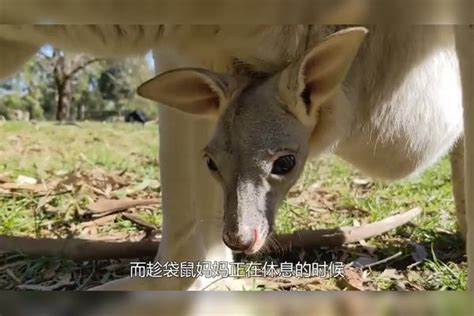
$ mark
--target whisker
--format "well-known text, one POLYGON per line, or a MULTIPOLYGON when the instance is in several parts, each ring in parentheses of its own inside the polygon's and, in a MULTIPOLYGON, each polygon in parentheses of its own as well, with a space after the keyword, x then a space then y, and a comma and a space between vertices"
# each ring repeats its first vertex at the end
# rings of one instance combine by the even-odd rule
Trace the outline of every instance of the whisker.
POLYGON ((272 250, 275 251, 278 256, 280 256, 284 254, 284 249, 281 245, 279 241, 272 235, 268 237, 269 245, 269 246, 271 245, 272 250))
POLYGON ((283 249, 280 245, 278 241, 272 236, 268 236, 266 241, 264 245, 262 247, 255 255, 265 255, 273 253, 275 253, 279 256, 283 254, 283 249))

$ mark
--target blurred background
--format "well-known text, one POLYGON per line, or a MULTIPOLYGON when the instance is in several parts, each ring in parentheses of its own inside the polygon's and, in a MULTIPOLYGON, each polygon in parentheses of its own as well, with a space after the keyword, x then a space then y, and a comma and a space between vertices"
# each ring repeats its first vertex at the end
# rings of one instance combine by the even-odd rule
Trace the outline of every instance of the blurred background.
POLYGON ((69 54, 47 45, 43 47, 25 67, 23 71, 7 81, 0 83, 0 120, 27 120, 94 121, 125 121, 128 115, 129 120, 148 120, 156 118, 157 107, 151 102, 136 96, 135 91, 139 84, 152 77, 154 66, 151 53, 140 57, 121 59, 101 59, 79 54, 69 54))

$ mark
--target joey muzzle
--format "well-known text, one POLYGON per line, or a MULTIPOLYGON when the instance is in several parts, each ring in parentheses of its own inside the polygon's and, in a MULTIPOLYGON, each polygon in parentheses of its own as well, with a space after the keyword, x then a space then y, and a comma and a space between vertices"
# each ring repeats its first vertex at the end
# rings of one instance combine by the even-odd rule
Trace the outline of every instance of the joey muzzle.
POLYGON ((251 250, 254 246, 258 237, 258 232, 256 228, 245 227, 239 231, 224 230, 223 235, 223 240, 227 247, 234 251, 245 252, 251 250))
POLYGON ((251 226, 245 225, 240 226, 238 229, 230 228, 225 224, 222 237, 223 241, 227 247, 234 251, 238 252, 242 252, 247 254, 251 254, 255 253, 260 250, 265 243, 268 233, 268 229, 264 228, 266 226, 260 225, 255 225, 251 226))

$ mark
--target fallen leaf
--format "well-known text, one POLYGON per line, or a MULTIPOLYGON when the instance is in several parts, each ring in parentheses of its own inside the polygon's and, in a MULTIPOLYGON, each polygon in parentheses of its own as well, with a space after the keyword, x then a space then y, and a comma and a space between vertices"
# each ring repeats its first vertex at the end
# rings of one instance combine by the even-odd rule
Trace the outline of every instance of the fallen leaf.
POLYGON ((392 268, 387 268, 381 273, 380 277, 389 279, 398 280, 403 278, 403 276, 399 274, 397 270, 392 268))
POLYGON ((68 274, 64 276, 58 281, 59 282, 49 285, 37 285, 33 284, 29 285, 30 284, 20 285, 16 287, 19 289, 24 290, 45 291, 51 291, 59 289, 65 286, 75 284, 73 283, 75 282, 71 281, 71 276, 72 275, 68 274))
POLYGON ((99 226, 113 221, 117 218, 117 214, 112 214, 110 215, 105 216, 89 221, 83 222, 79 224, 76 226, 78 229, 82 229, 91 226, 99 226))
POLYGON ((337 201, 338 195, 336 192, 332 192, 325 189, 320 186, 320 183, 315 183, 310 186, 299 194, 297 193, 301 190, 294 191, 287 201, 290 204, 298 206, 304 206, 312 210, 334 210, 337 201))
POLYGON ((405 282, 402 280, 395 280, 395 285, 397 290, 400 291, 405 291, 407 290, 406 286, 407 282, 405 282))
POLYGON ((108 176, 108 177, 111 184, 119 187, 123 187, 129 185, 129 183, 127 179, 122 175, 118 174, 112 174, 108 176))
POLYGON ((361 186, 365 186, 371 183, 371 180, 367 178, 353 178, 352 183, 355 185, 361 186))
POLYGON ((68 175, 70 173, 66 170, 56 170, 58 171, 54 171, 54 175, 58 176, 62 176, 60 177, 68 175))
POLYGON ((1 174, 0 175, 0 184, 2 183, 6 183, 11 182, 11 180, 8 176, 1 174))
POLYGON ((85 154, 81 152, 79 155, 80 160, 83 162, 89 162, 89 160, 85 154))
POLYGON ((411 270, 407 272, 407 279, 411 282, 418 282, 422 280, 422 276, 419 273, 412 270, 411 270))
POLYGON ((107 213, 120 211, 125 210, 132 207, 141 206, 151 205, 160 203, 158 199, 138 199, 125 198, 116 200, 108 199, 100 199, 94 203, 87 206, 87 208, 90 212, 97 213, 107 213))
POLYGON ((49 185, 44 183, 32 184, 11 183, 2 183, 4 184, 0 184, 0 189, 3 189, 13 191, 19 190, 32 191, 36 193, 45 192, 54 188, 55 185, 49 185))
POLYGON ((61 265, 61 263, 56 263, 47 269, 43 274, 43 278, 46 279, 53 279, 56 275, 57 274, 56 272, 59 268, 61 265))
POLYGON ((38 202, 37 207, 38 209, 43 207, 45 206, 55 198, 51 196, 44 196, 40 198, 38 202))
POLYGON ((258 279, 258 284, 266 287, 278 289, 288 289, 293 287, 304 286, 312 284, 320 284, 323 280, 319 277, 311 277, 309 278, 272 278, 258 279))
POLYGON ((140 183, 134 186, 128 187, 118 191, 113 191, 111 194, 120 198, 123 198, 132 194, 143 191, 148 188, 155 189, 159 189, 160 185, 159 181, 153 179, 149 179, 147 178, 140 183))
POLYGON ((6 270, 5 268, 6 273, 13 279, 14 279, 17 284, 19 284, 23 282, 16 276, 14 272, 7 268, 6 270))
POLYGON ((38 183, 38 181, 34 178, 22 175, 21 175, 16 179, 15 183, 20 184, 29 184, 33 185, 38 183))
POLYGON ((122 216, 123 218, 128 220, 135 224, 140 226, 146 229, 151 230, 156 230, 157 228, 155 225, 148 222, 139 217, 132 214, 126 213, 122 214, 122 216))
POLYGON ((346 267, 345 270, 344 274, 344 278, 340 279, 336 282, 345 287, 349 287, 351 289, 362 291, 365 289, 364 284, 364 280, 362 276, 356 271, 350 267, 346 267))
POLYGON ((108 198, 109 198, 112 191, 112 187, 110 183, 107 183, 106 187, 104 191, 104 195, 108 198))

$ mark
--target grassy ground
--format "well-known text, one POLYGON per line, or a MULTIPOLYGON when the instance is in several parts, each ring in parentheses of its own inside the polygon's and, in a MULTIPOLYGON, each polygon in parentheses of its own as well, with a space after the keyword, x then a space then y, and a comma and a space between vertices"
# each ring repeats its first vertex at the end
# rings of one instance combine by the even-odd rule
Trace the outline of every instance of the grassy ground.
MULTIPOLYGON (((464 290, 466 286, 466 257, 463 251, 464 246, 457 234, 450 180, 449 160, 444 159, 419 177, 390 185, 372 181, 363 177, 343 161, 331 156, 309 164, 303 176, 279 211, 276 227, 278 232, 290 232, 296 229, 360 225, 416 207, 423 208, 423 214, 410 224, 378 237, 338 249, 297 250, 271 258, 263 254, 256 257, 242 259, 285 261, 343 261, 346 265, 346 279, 320 279, 274 282, 258 289, 323 290, 350 289, 394 290, 464 290)), ((134 208, 127 212, 148 223, 152 228, 131 221, 121 213, 109 215, 100 219, 88 212, 86 206, 101 197, 112 198, 130 197, 159 198, 159 185, 157 151, 157 125, 82 123, 78 126, 49 123, 35 123, 7 122, 0 125, 0 182, 13 182, 21 175, 47 182, 60 181, 66 190, 59 194, 41 195, 25 191, 0 190, 0 235, 65 238, 76 237, 88 239, 121 241, 160 237, 161 219, 160 205, 134 208)), ((54 257, 31 258, 17 253, 0 254, 0 289, 35 289, 40 290, 85 289, 129 274, 128 260, 107 260, 80 262, 54 257)))

